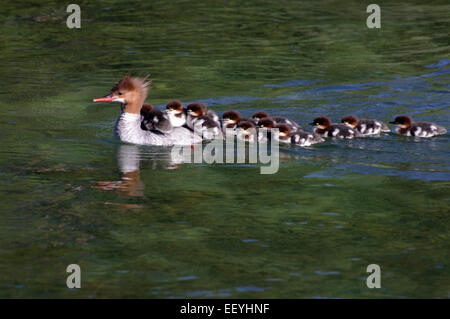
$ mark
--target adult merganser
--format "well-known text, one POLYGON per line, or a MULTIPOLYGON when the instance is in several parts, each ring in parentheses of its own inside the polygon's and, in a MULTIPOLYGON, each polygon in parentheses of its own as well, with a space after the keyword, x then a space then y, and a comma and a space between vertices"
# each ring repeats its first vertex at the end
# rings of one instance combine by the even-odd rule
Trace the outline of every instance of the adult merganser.
POLYGON ((254 113, 252 117, 253 121, 257 124, 261 119, 269 117, 273 120, 275 124, 285 124, 289 126, 290 130, 293 133, 303 129, 301 127, 298 123, 285 117, 276 116, 272 117, 268 115, 269 114, 264 111, 261 111, 254 113))
POLYGON ((430 122, 413 122, 411 117, 402 115, 403 116, 397 116, 393 122, 389 122, 392 124, 397 124, 396 133, 408 136, 425 137, 431 137, 442 134, 446 134, 447 132, 446 128, 430 122))
POLYGON ((173 127, 180 127, 186 124, 186 109, 180 101, 176 100, 173 101, 169 102, 166 106, 166 111, 169 117, 169 119, 173 127))
POLYGON ((201 142, 201 138, 197 136, 185 128, 181 127, 174 128, 173 131, 167 134, 161 134, 150 131, 141 130, 141 116, 140 112, 147 96, 148 88, 151 81, 146 82, 147 78, 133 78, 127 75, 111 89, 111 93, 102 98, 94 99, 93 102, 104 102, 108 101, 121 103, 121 112, 116 122, 115 129, 115 134, 121 141, 135 144, 158 145, 162 146, 181 145, 190 145, 201 142))
POLYGON ((385 133, 390 132, 389 127, 384 123, 374 119, 359 119, 354 115, 350 115, 342 117, 341 122, 342 123, 358 131, 362 136, 377 135, 383 132, 385 133))
POLYGON ((361 136, 361 134, 356 130, 347 126, 348 125, 337 123, 332 123, 330 119, 327 117, 320 116, 315 118, 313 122, 308 124, 315 126, 314 133, 324 137, 329 137, 344 138, 351 139, 355 137, 361 136))

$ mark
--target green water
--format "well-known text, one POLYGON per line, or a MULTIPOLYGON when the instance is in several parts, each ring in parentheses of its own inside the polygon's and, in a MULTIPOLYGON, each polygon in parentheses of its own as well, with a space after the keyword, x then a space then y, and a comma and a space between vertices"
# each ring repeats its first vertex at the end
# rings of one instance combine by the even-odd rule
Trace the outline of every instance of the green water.
POLYGON ((449 135, 420 140, 392 135, 348 141, 330 141, 310 148, 282 147, 279 173, 260 176, 258 165, 216 164, 173 164, 169 149, 121 144, 111 136, 119 106, 92 103, 92 98, 103 96, 127 71, 135 75, 150 73, 154 83, 147 101, 162 108, 168 100, 201 101, 219 113, 233 108, 248 116, 258 109, 292 118, 304 126, 316 115, 327 115, 336 120, 350 113, 387 121, 402 113, 450 128, 449 87, 449 6, 447 1, 378 1, 382 11, 382 29, 367 29, 366 1, 278 1, 143 1, 127 4, 122 1, 77 1, 82 11, 82 29, 67 29, 65 7, 56 1, 16 1, 2 4, 0 119, 0 297, 119 298, 251 297, 256 298, 448 298, 450 294, 449 222, 450 188, 449 135), (82 289, 66 288, 66 266, 75 263, 82 267, 82 289), (370 264, 381 265, 381 289, 366 288, 366 267, 370 264), (123 175, 120 158, 131 159, 141 169, 123 175))

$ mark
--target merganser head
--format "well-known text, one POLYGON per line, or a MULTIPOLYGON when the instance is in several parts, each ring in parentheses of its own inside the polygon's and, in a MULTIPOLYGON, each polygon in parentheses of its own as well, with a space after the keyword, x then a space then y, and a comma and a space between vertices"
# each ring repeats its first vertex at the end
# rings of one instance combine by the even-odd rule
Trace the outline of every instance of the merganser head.
POLYGON ((256 135, 256 127, 252 122, 248 121, 241 121, 237 126, 237 134, 238 138, 239 138, 246 141, 253 141, 256 135))
POLYGON ((108 95, 102 98, 98 98, 93 100, 95 102, 120 102, 122 106, 124 112, 139 114, 143 104, 147 96, 148 88, 152 81, 147 81, 148 76, 144 78, 134 77, 130 77, 128 73, 122 80, 121 80, 113 87, 108 95))
POLYGON ((271 129, 274 128, 275 124, 273 120, 271 118, 267 117, 263 118, 258 121, 258 127, 267 129, 271 129))
POLYGON ((331 124, 331 120, 327 117, 319 116, 321 117, 316 117, 312 123, 309 123, 309 125, 315 126, 320 129, 327 129, 331 124))
POLYGON ((140 112, 141 115, 144 116, 148 113, 154 109, 153 105, 149 104, 143 104, 141 109, 140 112))
POLYGON ((342 123, 350 127, 355 128, 358 124, 358 118, 354 115, 350 115, 342 117, 341 122, 342 123))
POLYGON ((184 109, 184 108, 183 104, 179 101, 177 100, 175 100, 170 102, 166 105, 166 109, 168 113, 178 114, 183 113, 184 109))
POLYGON ((239 113, 237 111, 231 110, 233 111, 227 111, 223 113, 222 117, 224 126, 229 125, 236 125, 239 121, 241 117, 239 113))
POLYGON ((265 112, 263 111, 259 111, 261 112, 257 112, 252 115, 253 120, 257 123, 263 118, 266 118, 270 116, 265 112))
POLYGON ((187 106, 187 114, 191 116, 192 117, 196 117, 203 116, 207 114, 207 108, 205 104, 201 103, 192 103, 188 105, 187 106))
POLYGON ((290 139, 290 129, 288 125, 284 124, 278 124, 273 127, 276 129, 278 129, 278 139, 281 140, 286 140, 290 139))
POLYGON ((412 124, 412 119, 411 117, 402 115, 403 116, 398 116, 394 119, 395 120, 389 123, 394 124, 395 124, 404 129, 409 128, 412 124))
POLYGON ((255 125, 251 122, 247 121, 243 121, 239 123, 237 127, 239 127, 237 128, 245 131, 249 131, 251 129, 256 129, 255 125))

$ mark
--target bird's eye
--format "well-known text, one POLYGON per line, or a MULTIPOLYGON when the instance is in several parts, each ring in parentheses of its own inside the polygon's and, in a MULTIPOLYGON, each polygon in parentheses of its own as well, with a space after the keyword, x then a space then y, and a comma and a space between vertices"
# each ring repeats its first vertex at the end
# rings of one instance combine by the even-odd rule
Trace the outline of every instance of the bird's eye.
POLYGON ((120 95, 124 94, 122 92, 118 92, 119 96, 120 95))

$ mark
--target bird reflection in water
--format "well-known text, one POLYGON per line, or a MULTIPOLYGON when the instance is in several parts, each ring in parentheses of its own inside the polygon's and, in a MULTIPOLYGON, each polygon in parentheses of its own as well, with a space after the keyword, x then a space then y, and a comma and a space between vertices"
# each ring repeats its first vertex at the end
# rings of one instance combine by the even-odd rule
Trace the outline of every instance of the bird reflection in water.
MULTIPOLYGON (((115 190, 118 195, 125 197, 144 197, 145 185, 140 177, 140 169, 141 163, 150 163, 152 169, 178 169, 184 161, 182 156, 172 152, 170 148, 147 146, 143 146, 128 144, 122 144, 117 146, 117 163, 121 176, 121 180, 117 181, 96 181, 94 188, 106 190, 115 190)), ((127 204, 123 204, 107 202, 107 204, 125 206, 131 205, 140 207, 140 205, 127 204)))
MULTIPOLYGON (((122 144, 117 146, 117 162, 119 170, 121 174, 121 180, 117 181, 97 181, 93 188, 116 191, 119 196, 126 197, 144 197, 145 193, 145 185, 140 176, 141 164, 147 168, 149 164, 152 169, 179 169, 183 163, 193 163, 194 157, 194 146, 191 147, 192 152, 187 155, 182 152, 172 151, 172 148, 156 146, 144 146, 129 144, 122 144)), ((280 160, 284 162, 291 159, 291 155, 287 148, 278 154, 280 160)), ((245 161, 242 163, 249 163, 249 156, 246 151, 245 161)), ((108 203, 107 204, 124 206, 128 204, 108 203)), ((234 162, 229 165, 236 165, 234 162)), ((195 148, 199 147, 196 144, 195 148)), ((238 163, 239 166, 243 165, 238 163)))

